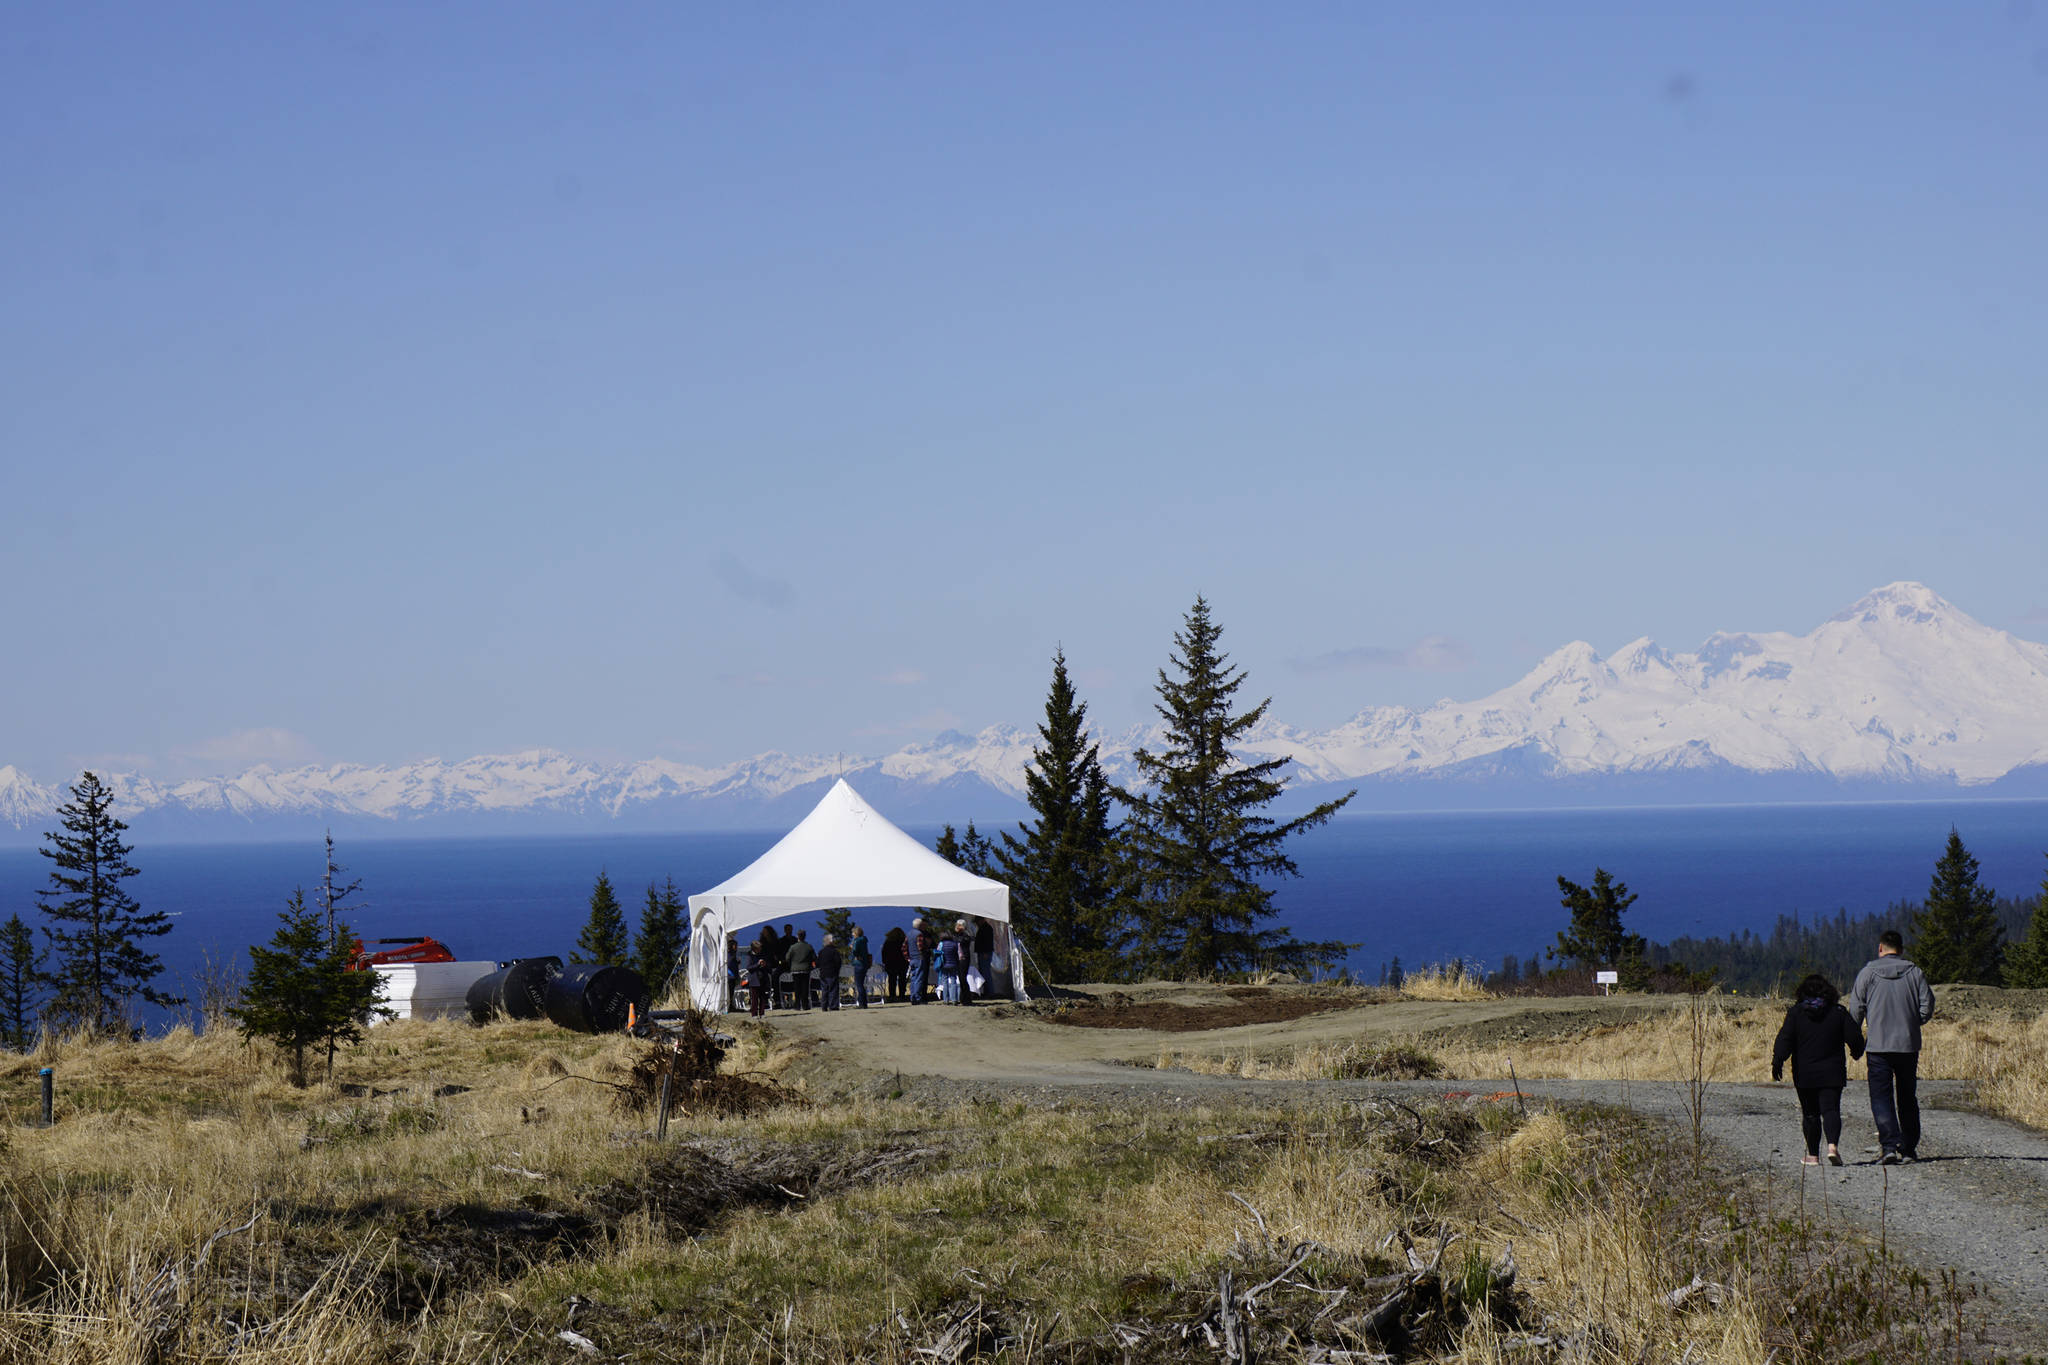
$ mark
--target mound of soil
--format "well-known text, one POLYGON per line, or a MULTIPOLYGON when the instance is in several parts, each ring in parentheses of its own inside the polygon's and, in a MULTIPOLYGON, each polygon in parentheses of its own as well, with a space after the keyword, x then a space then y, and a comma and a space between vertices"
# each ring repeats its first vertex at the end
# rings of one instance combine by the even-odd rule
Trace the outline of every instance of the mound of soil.
POLYGON ((1349 1007, 1357 1002, 1345 997, 1276 992, 1262 987, 1243 987, 1230 990, 1231 1002, 1203 1005, 1137 1000, 1115 990, 1096 997, 1062 1002, 1062 1007, 1044 1016, 1048 1022, 1077 1027, 1112 1029, 1139 1029, 1180 1033, 1285 1022, 1349 1007))

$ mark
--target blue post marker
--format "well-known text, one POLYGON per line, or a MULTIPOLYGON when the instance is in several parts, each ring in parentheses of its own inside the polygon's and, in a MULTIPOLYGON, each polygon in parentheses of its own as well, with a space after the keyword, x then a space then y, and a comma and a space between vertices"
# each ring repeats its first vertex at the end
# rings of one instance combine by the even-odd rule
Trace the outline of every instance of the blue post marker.
POLYGON ((54 1068, 46 1066, 40 1069, 41 1106, 40 1126, 49 1127, 53 1125, 54 1068))

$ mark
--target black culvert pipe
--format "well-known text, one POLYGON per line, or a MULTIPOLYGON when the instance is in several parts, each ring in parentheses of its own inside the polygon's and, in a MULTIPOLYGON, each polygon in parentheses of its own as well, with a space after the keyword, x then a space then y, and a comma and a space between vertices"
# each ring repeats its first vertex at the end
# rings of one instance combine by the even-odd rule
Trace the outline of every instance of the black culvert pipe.
POLYGON ((546 1016, 560 1027, 583 1033, 622 1032, 627 1026, 629 1011, 644 1011, 649 1005, 649 992, 640 974, 629 968, 579 963, 566 968, 548 984, 545 1005, 546 1016))
POLYGON ((515 960, 472 983, 466 992, 465 1001, 473 1021, 484 1023, 501 1015, 513 1019, 537 1019, 544 1016, 548 983, 563 969, 559 957, 547 956, 515 960))

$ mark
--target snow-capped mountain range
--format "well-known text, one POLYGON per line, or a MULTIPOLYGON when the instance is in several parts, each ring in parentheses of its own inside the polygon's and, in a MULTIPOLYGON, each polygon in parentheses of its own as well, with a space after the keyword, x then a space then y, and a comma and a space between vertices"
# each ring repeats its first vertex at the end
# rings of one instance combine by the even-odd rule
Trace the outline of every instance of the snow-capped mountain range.
MULTIPOLYGON (((1643 800, 1849 799, 1951 795, 2048 795, 2048 647, 1981 624, 1918 583, 1897 583, 1875 591, 1807 634, 1715 634, 1693 653, 1671 653, 1642 638, 1604 658, 1582 641, 1563 646, 1515 684, 1475 701, 1373 709, 1329 730, 1309 731, 1269 721, 1242 746, 1249 754, 1294 759, 1293 785, 1302 800, 1358 785, 1361 808, 1424 808, 1643 800)), ((656 759, 607 767, 546 750, 390 766, 307 766, 164 784, 134 773, 103 773, 138 833, 215 839, 327 826, 388 834, 772 826, 800 816, 835 777, 845 776, 900 821, 1007 818, 1019 813, 1035 729, 997 724, 972 735, 950 732, 881 757, 801 756, 773 752, 710 768, 656 759)), ((49 827, 64 790, 0 765, 0 836, 17 842, 49 827)), ((1119 781, 1130 778, 1129 751, 1157 737, 1143 729, 1101 738, 1105 765, 1119 781)))

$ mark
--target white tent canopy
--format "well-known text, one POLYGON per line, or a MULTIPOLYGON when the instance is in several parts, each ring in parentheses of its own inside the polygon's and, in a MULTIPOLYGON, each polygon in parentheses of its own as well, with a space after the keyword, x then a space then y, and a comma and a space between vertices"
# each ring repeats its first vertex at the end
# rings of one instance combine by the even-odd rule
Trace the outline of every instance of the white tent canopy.
MULTIPOLYGON (((1009 941, 1009 891, 1005 884, 970 873, 945 860, 889 822, 841 778, 808 816, 756 861, 718 886, 690 897, 689 989, 696 1007, 716 1012, 727 1007, 727 938, 766 921, 802 913, 869 906, 920 907, 975 916, 999 924, 997 952, 1007 964, 1013 952, 1009 941)), ((1022 972, 1008 971, 1013 997, 1023 999, 1022 972)))

